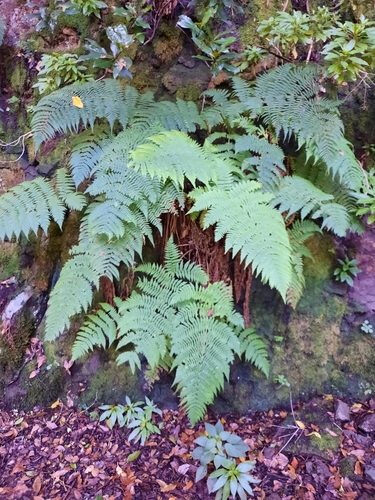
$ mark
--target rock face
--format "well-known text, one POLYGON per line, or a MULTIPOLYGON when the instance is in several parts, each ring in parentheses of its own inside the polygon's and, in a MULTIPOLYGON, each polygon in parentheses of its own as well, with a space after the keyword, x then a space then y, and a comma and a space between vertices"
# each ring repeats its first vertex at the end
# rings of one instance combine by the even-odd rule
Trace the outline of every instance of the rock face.
POLYGON ((350 409, 348 404, 340 400, 336 400, 335 411, 335 419, 340 421, 342 422, 346 422, 350 420, 350 409))
POLYGON ((358 424, 358 428, 363 431, 368 433, 375 432, 375 414, 373 413, 374 414, 369 414, 364 417, 358 424))

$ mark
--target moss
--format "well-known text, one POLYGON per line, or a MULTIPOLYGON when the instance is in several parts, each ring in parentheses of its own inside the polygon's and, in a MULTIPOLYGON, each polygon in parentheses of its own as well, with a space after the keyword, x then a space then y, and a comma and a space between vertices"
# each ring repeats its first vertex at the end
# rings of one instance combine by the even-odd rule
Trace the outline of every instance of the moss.
POLYGON ((198 101, 200 97, 201 93, 201 90, 195 85, 191 84, 179 88, 176 92, 175 97, 187 101, 198 101))
POLYGON ((20 253, 20 247, 17 243, 5 242, 0 244, 0 281, 3 281, 12 277, 13 276, 19 278, 21 274, 20 253))
POLYGON ((19 315, 12 326, 12 331, 11 336, 4 334, 0 335, 0 370, 3 380, 9 381, 13 376, 21 364, 25 354, 25 350, 29 343, 34 327, 34 322, 31 311, 19 315))
POLYGON ((259 37, 257 33, 257 29, 260 21, 268 19, 274 15, 280 10, 280 3, 275 0, 270 0, 268 3, 263 0, 254 0, 249 2, 245 10, 246 23, 240 29, 240 38, 242 45, 254 45, 259 41, 259 37))
POLYGON ((142 393, 141 380, 138 374, 132 374, 130 367, 126 365, 118 366, 114 359, 103 360, 98 353, 90 356, 83 366, 82 375, 88 380, 88 388, 80 396, 80 404, 92 404, 93 400, 103 404, 122 403, 126 395, 133 399, 138 399, 142 398, 142 393))
POLYGON ((22 59, 17 61, 17 63, 12 73, 10 81, 11 83, 12 93, 18 96, 23 96, 25 88, 27 83, 28 75, 22 59))
MULTIPOLYGON (((340 436, 334 436, 330 435, 327 431, 320 432, 321 438, 311 434, 310 438, 311 444, 313 448, 316 448, 322 452, 326 452, 329 457, 328 449, 336 452, 339 447, 340 443, 340 436)), ((337 434, 337 430, 330 429, 337 434)))
POLYGON ((63 13, 58 16, 56 31, 57 32, 65 27, 69 27, 75 29, 80 35, 82 39, 89 37, 90 33, 90 17, 82 14, 67 15, 63 13))
POLYGON ((34 378, 30 379, 30 374, 36 367, 34 363, 30 363, 25 368, 22 374, 20 384, 25 393, 19 400, 13 401, 12 407, 21 408, 26 411, 30 410, 35 406, 49 406, 60 397, 64 392, 64 382, 66 374, 64 368, 55 366, 47 370, 44 366, 39 374, 34 378))
POLYGON ((171 62, 176 57, 180 54, 183 48, 183 43, 181 31, 177 29, 175 25, 170 22, 163 21, 160 25, 158 31, 158 36, 154 39, 152 44, 156 55, 162 62, 167 64, 171 62))

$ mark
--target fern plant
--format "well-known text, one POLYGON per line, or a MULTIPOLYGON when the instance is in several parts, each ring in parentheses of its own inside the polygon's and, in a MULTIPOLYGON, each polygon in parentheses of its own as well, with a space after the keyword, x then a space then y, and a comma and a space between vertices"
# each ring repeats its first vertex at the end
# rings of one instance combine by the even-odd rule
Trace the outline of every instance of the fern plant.
POLYGON ((4 18, 0 15, 0 45, 2 44, 6 28, 6 26, 4 18))
POLYGON ((234 311, 231 293, 228 287, 222 282, 208 284, 208 277, 199 266, 190 262, 181 262, 177 248, 170 239, 166 245, 165 267, 154 264, 145 264, 138 267, 136 271, 143 274, 138 283, 138 290, 133 292, 127 301, 115 300, 116 308, 104 303, 98 315, 91 315, 79 332, 73 347, 72 356, 75 360, 97 345, 106 348, 113 344, 119 352, 117 359, 118 364, 128 362, 133 370, 141 367, 140 355, 144 356, 152 368, 161 364, 168 354, 172 354, 171 370, 176 369, 175 384, 180 394, 182 406, 186 409, 191 422, 194 423, 202 417, 208 404, 212 402, 215 395, 223 386, 224 380, 229 374, 229 366, 235 355, 245 351, 247 359, 253 360, 257 367, 268 375, 269 368, 264 342, 251 331, 243 330, 243 317, 234 311))
MULTIPOLYGON (((311 256, 304 245, 308 237, 321 229, 308 218, 321 222, 321 228, 341 234, 355 226, 356 204, 349 192, 362 183, 362 173, 344 137, 336 103, 317 97, 316 71, 311 68, 296 68, 285 65, 261 77, 254 87, 237 78, 233 80, 233 91, 210 91, 214 104, 201 111, 193 102, 155 102, 151 93, 141 95, 131 86, 123 87, 112 79, 66 87, 41 99, 32 117, 32 131, 36 148, 57 134, 67 133, 74 142, 69 168, 57 172, 55 181, 40 179, 13 188, 0 197, 0 239, 47 229, 52 218, 61 226, 69 209, 79 211, 81 219, 79 238, 50 295, 47 311, 45 340, 53 340, 69 326, 73 315, 88 311, 102 276, 118 280, 120 263, 132 267, 140 259, 146 237, 152 244, 155 231, 163 231, 161 214, 185 209, 185 197, 190 196, 190 215, 198 216, 204 228, 213 225, 216 242, 225 237, 225 250, 234 256, 239 254, 245 265, 280 292, 284 300, 294 306, 303 291, 303 258, 311 256), (287 167, 281 139, 288 140, 293 133, 307 158, 303 166, 292 165, 293 175, 287 167), (199 143, 190 136, 203 129, 208 139, 199 143)), ((117 348, 119 363, 129 363, 133 370, 140 367, 142 355, 153 370, 160 366, 175 370, 175 386, 192 422, 198 420, 223 384, 235 355, 242 355, 265 373, 269 370, 264 343, 253 331, 243 329, 243 318, 234 312, 230 291, 222 282, 208 284, 208 278, 197 265, 181 262, 176 248, 169 242, 167 249, 166 267, 144 264, 136 268, 141 274, 137 290, 125 301, 115 300, 115 307, 105 304, 97 314, 92 314, 78 335, 73 351, 74 360, 96 346, 117 348)))

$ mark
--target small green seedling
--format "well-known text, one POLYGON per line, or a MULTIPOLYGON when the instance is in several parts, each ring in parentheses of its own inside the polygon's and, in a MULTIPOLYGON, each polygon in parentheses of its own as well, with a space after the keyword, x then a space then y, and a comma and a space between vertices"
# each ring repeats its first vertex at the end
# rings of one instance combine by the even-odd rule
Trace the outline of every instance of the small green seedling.
POLYGON ((338 281, 345 282, 351 286, 355 283, 353 281, 353 277, 357 276, 361 271, 357 266, 358 260, 354 259, 350 260, 346 255, 345 261, 338 259, 338 263, 342 266, 335 269, 334 274, 336 280, 338 281))

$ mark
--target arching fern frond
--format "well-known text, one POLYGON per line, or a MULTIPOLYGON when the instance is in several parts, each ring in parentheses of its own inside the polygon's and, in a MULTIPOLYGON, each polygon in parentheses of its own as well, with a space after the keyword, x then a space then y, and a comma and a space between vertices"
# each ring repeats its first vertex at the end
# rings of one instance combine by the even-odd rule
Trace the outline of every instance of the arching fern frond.
POLYGON ((77 192, 72 177, 68 173, 66 169, 62 168, 57 170, 56 174, 57 186, 57 190, 61 198, 67 207, 71 209, 80 211, 86 206, 87 202, 86 198, 81 192, 77 192))
POLYGON ((82 356, 85 353, 92 349, 93 345, 109 348, 115 341, 117 337, 117 327, 119 320, 119 316, 116 308, 106 303, 101 304, 102 309, 96 312, 96 314, 88 315, 88 319, 81 328, 72 349, 72 359, 75 360, 82 356))
POLYGON ((86 130, 77 136, 77 144, 73 147, 70 159, 70 167, 74 183, 77 187, 85 180, 90 178, 103 153, 103 149, 110 143, 111 139, 108 134, 98 133, 94 130, 86 130))
POLYGON ((143 233, 139 227, 133 224, 124 224, 126 230, 123 238, 108 242, 106 237, 91 235, 85 217, 82 223, 79 244, 72 249, 73 256, 63 267, 59 278, 50 295, 47 312, 46 331, 46 340, 55 340, 70 324, 70 320, 73 315, 86 312, 91 305, 94 291, 98 289, 100 276, 106 276, 112 280, 119 277, 118 265, 123 262, 130 267, 134 266, 135 254, 141 255, 143 244, 143 233))
MULTIPOLYGON (((166 248, 166 264, 165 268, 156 264, 145 264, 136 268, 142 275, 138 284, 138 291, 134 291, 126 301, 115 299, 117 310, 107 305, 101 313, 99 319, 89 318, 79 333, 73 349, 74 359, 86 353, 96 345, 103 347, 115 341, 119 354, 117 360, 118 364, 128 362, 133 370, 140 365, 139 355, 143 353, 152 369, 163 363, 170 345, 170 353, 174 359, 172 369, 176 368, 175 384, 180 392, 182 404, 193 424, 202 417, 206 408, 223 385, 225 377, 229 376, 229 365, 233 360, 234 354, 240 354, 239 329, 243 328, 243 318, 234 311, 233 302, 229 288, 222 282, 207 285, 208 277, 199 266, 190 262, 182 263, 177 249, 170 238, 166 248)), ((264 354, 260 340, 257 346, 258 358, 253 352, 252 359, 260 365, 266 361, 260 361, 264 354)))
POLYGON ((245 160, 242 166, 243 169, 250 165, 256 167, 258 174, 258 179, 266 189, 271 190, 276 185, 277 185, 281 176, 281 172, 285 172, 284 159, 284 154, 280 147, 269 143, 266 139, 258 137, 255 135, 244 135, 238 137, 235 142, 235 152, 238 153, 242 151, 250 151, 255 153, 260 156, 253 156, 245 160))
POLYGON ((231 248, 235 256, 239 251, 246 266, 251 263, 255 273, 261 274, 264 281, 268 281, 270 285, 278 290, 284 299, 291 279, 291 249, 283 218, 270 204, 273 195, 261 191, 261 184, 253 181, 243 181, 234 185, 226 191, 219 188, 201 189, 194 190, 189 196, 196 202, 190 212, 207 211, 204 217, 204 228, 216 224, 215 231, 216 242, 226 235, 225 248, 227 252, 231 248))
POLYGON ((234 353, 239 354, 239 341, 231 327, 223 322, 207 317, 197 317, 198 309, 192 307, 182 320, 173 338, 171 353, 175 358, 172 368, 177 368, 174 383, 180 393, 181 405, 186 411, 193 426, 205 413, 207 404, 211 404, 218 391, 222 390, 225 378, 229 379, 229 366, 234 358, 234 353))
POLYGON ((70 325, 70 318, 74 315, 86 311, 91 304, 93 292, 93 288, 98 288, 99 284, 99 279, 102 273, 97 268, 95 260, 90 259, 89 255, 76 255, 66 263, 62 269, 60 276, 50 295, 46 315, 45 340, 52 341, 70 325))
POLYGON ((149 138, 147 143, 141 145, 130 154, 132 161, 131 166, 136 170, 140 170, 144 176, 147 174, 152 177, 156 176, 160 179, 165 180, 169 178, 179 186, 183 186, 185 177, 195 186, 196 179, 206 184, 212 181, 217 182, 219 174, 215 157, 205 148, 200 147, 197 143, 181 132, 177 131, 165 132, 149 138))
POLYGON ((121 122, 123 116, 127 121, 127 101, 118 80, 105 79, 100 81, 81 84, 76 84, 62 88, 42 98, 35 108, 31 122, 31 126, 36 150, 46 140, 54 137, 56 133, 64 133, 68 131, 77 132, 80 125, 93 127, 96 118, 105 118, 112 128, 116 119, 121 122), (84 108, 79 108, 73 105, 72 96, 80 97, 84 108))
POLYGON ((263 340, 260 336, 255 333, 253 328, 248 328, 241 331, 239 339, 240 339, 240 346, 241 354, 244 354, 246 361, 247 361, 253 364, 268 377, 269 373, 270 366, 269 361, 267 357, 268 355, 265 344, 263 340))
MULTIPOLYGON (((191 101, 184 101, 178 98, 176 102, 162 101, 154 103, 146 109, 139 109, 139 116, 141 120, 150 123, 157 121, 163 129, 168 131, 173 130, 177 130, 185 133, 194 132, 198 125, 202 128, 206 128, 206 124, 201 115, 196 104, 191 101)), ((135 123, 140 119, 138 118, 135 123)))
POLYGON ((275 192, 275 197, 271 205, 279 207, 280 212, 287 212, 287 218, 299 211, 303 220, 310 214, 313 219, 322 218, 322 227, 333 231, 340 236, 344 236, 350 225, 350 218, 348 212, 345 207, 333 202, 333 196, 325 193, 316 187, 307 180, 297 176, 286 176, 280 182, 280 186, 275 192))
POLYGON ((363 175, 356 159, 343 133, 343 125, 338 113, 338 101, 330 101, 319 96, 319 68, 314 65, 299 66, 286 64, 259 77, 255 83, 254 96, 260 99, 263 103, 262 117, 268 125, 272 125, 278 131, 283 131, 287 138, 291 133, 295 133, 300 147, 305 145, 308 157, 312 156, 314 161, 321 160, 325 163, 327 169, 334 175, 338 173, 345 183, 352 188, 359 188, 363 183, 363 175))
POLYGON ((307 240, 317 232, 322 232, 318 226, 314 222, 306 220, 301 221, 295 221, 290 229, 288 227, 288 235, 291 243, 292 251, 292 263, 293 271, 291 284, 287 292, 287 303, 295 308, 303 293, 305 285, 305 280, 303 272, 303 258, 313 258, 307 247, 304 244, 307 240))
POLYGON ((31 181, 27 181, 14 187, 0 197, 0 239, 11 238, 13 234, 17 237, 23 232, 27 238, 30 231, 37 233, 39 226, 46 232, 52 218, 61 227, 66 209, 64 205, 52 187, 50 182, 41 178, 37 178, 31 181))

